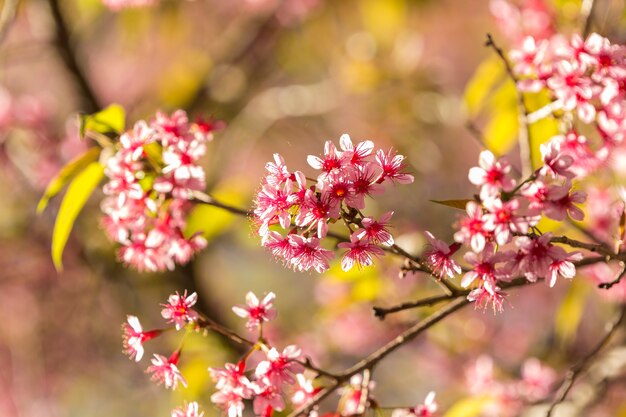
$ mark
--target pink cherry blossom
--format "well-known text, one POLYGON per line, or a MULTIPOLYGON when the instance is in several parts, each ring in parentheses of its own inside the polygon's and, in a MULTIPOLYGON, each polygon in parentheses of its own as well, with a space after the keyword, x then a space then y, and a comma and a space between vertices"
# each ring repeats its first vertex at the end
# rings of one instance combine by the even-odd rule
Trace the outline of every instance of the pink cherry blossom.
POLYGON ((331 251, 321 247, 319 239, 313 237, 307 238, 297 235, 289 235, 289 240, 293 248, 292 257, 290 263, 293 268, 302 271, 307 271, 313 269, 319 273, 323 272, 329 269, 329 261, 334 257, 334 253, 331 251))
POLYGON ((125 353, 129 355, 130 359, 134 359, 137 363, 142 359, 144 352, 143 343, 152 339, 160 335, 162 330, 157 330, 143 331, 142 327, 137 317, 129 315, 127 318, 127 323, 124 323, 122 327, 123 331, 123 344, 125 351, 125 353))
POLYGON ((515 181, 508 175, 511 169, 510 165, 504 158, 497 160, 491 151, 484 151, 480 153, 479 162, 479 167, 475 167, 471 168, 468 175, 469 181, 473 184, 481 187, 480 195, 482 200, 486 200, 495 197, 502 191, 509 192, 515 187, 515 181))
POLYGON ((169 296, 167 304, 162 304, 163 308, 161 312, 162 317, 166 319, 169 322, 175 324, 176 329, 179 330, 187 324, 198 319, 198 313, 192 308, 196 303, 198 297, 196 291, 188 296, 186 289, 182 296, 177 292, 169 296))
POLYGON ((303 372, 303 366, 293 360, 300 359, 301 354, 301 350, 294 345, 289 345, 281 353, 275 348, 271 348, 266 355, 266 360, 260 362, 257 366, 255 372, 256 378, 264 380, 267 384, 279 386, 285 383, 293 384, 295 381, 293 375, 303 372))
POLYGON ((342 261, 342 270, 347 271, 356 265, 360 268, 372 265, 373 261, 373 256, 380 256, 384 255, 384 251, 379 247, 365 240, 360 240, 354 232, 350 238, 350 242, 342 242, 338 244, 338 247, 349 250, 344 255, 342 261))
POLYGON ((522 378, 520 382, 520 391, 528 401, 537 401, 546 398, 551 392, 551 388, 556 380, 556 374, 554 370, 544 365, 536 358, 529 358, 524 363, 522 367, 521 374, 522 378))
POLYGON ((483 209, 479 204, 473 201, 469 201, 466 206, 467 217, 462 217, 459 221, 457 227, 458 231, 454 235, 454 241, 465 244, 471 247, 473 251, 479 253, 483 250, 487 242, 492 236, 492 232, 486 229, 484 220, 483 219, 483 209))
POLYGON ((362 219, 361 224, 362 227, 357 230, 354 234, 358 239, 362 240, 366 239, 374 243, 388 246, 392 246, 394 242, 393 236, 389 233, 387 229, 389 226, 389 221, 393 215, 393 210, 385 213, 377 220, 371 217, 366 217, 362 219))
POLYGON ((454 244, 450 247, 444 242, 435 238, 428 230, 425 234, 431 246, 431 248, 423 255, 426 262, 432 270, 434 275, 441 279, 446 275, 450 278, 454 278, 455 275, 460 274, 462 270, 460 265, 450 257, 459 249, 460 244, 454 244))
POLYGON ((401 184, 408 184, 414 182, 414 178, 412 175, 402 172, 406 166, 403 162, 404 156, 396 154, 393 150, 389 150, 386 154, 383 150, 378 150, 376 154, 376 161, 382 170, 382 173, 378 180, 379 184, 388 179, 394 182, 397 182, 401 184))
POLYGON ((248 292, 246 295, 246 306, 240 305, 232 308, 233 312, 240 317, 247 319, 246 327, 250 330, 254 330, 264 322, 272 320, 276 317, 276 310, 272 308, 275 295, 273 292, 267 293, 261 302, 254 293, 248 292))
POLYGON ((180 352, 176 351, 168 358, 162 355, 154 354, 152 361, 151 359, 152 365, 145 371, 152 374, 151 379, 158 384, 162 384, 167 388, 174 390, 180 382, 185 387, 187 387, 187 382, 180 372, 177 366, 180 354, 180 352))

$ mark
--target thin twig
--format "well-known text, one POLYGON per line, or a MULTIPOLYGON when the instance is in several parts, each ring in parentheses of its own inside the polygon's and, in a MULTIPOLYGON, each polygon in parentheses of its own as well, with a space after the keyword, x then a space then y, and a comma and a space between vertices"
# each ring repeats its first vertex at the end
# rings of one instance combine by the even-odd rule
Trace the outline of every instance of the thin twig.
POLYGON ((546 414, 546 417, 551 417, 555 407, 563 402, 573 386, 576 380, 591 364, 597 355, 607 344, 622 322, 626 314, 626 304, 623 304, 615 318, 609 323, 607 323, 605 334, 596 346, 579 362, 569 370, 558 390, 554 400, 551 404, 546 414))
POLYGON ((626 263, 625 265, 623 261, 622 264, 622 268, 620 272, 615 279, 609 282, 606 282, 598 284, 598 287, 602 289, 610 289, 615 285, 619 283, 626 275, 626 263))
POLYGON ((373 307, 374 315, 381 320, 385 319, 386 315, 405 310, 415 308, 423 307, 428 306, 432 306, 439 303, 450 300, 451 298, 455 298, 459 295, 452 296, 448 294, 443 294, 445 295, 440 295, 428 297, 415 301, 407 302, 391 307, 387 308, 381 307, 373 307))
POLYGON ((83 110, 88 113, 93 113, 97 111, 101 108, 97 97, 78 60, 75 46, 71 38, 69 30, 61 9, 59 0, 49 0, 50 9, 55 28, 55 45, 59 54, 68 70, 72 75, 80 92, 83 103, 83 110))
POLYGON ((518 139, 520 151, 520 157, 523 177, 529 177, 532 172, 532 168, 533 152, 530 139, 530 131, 528 121, 528 108, 526 105, 524 96, 518 85, 518 79, 513 70, 504 52, 500 47, 496 45, 491 34, 487 34, 487 39, 484 45, 492 48, 504 63, 506 71, 513 82, 514 82, 517 95, 518 113, 519 126, 518 139))

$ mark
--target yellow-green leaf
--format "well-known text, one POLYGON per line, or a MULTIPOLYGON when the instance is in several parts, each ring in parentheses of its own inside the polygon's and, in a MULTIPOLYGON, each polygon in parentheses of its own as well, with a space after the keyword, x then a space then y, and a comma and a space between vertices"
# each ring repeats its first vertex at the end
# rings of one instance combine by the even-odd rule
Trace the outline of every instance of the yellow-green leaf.
POLYGON ((504 69, 503 64, 499 57, 492 55, 481 63, 468 83, 464 93, 464 101, 466 109, 470 118, 476 116, 483 108, 486 100, 496 85, 501 82, 504 76, 504 69))
POLYGON ((452 200, 428 200, 434 203, 462 210, 465 210, 468 202, 473 201, 475 201, 471 199, 456 199, 452 200))
POLYGON ((554 326, 556 335, 559 341, 563 343, 568 343, 574 338, 582 317, 587 296, 587 288, 581 280, 572 280, 567 292, 556 313, 554 326))
POLYGON ((451 407, 448 410, 442 417, 472 417, 479 416, 483 410, 493 399, 489 396, 478 396, 476 397, 471 397, 461 400, 457 402, 451 407))
POLYGON ((62 188, 80 172, 91 163, 98 160, 101 148, 90 148, 86 152, 67 163, 53 179, 49 183, 44 193, 37 206, 37 212, 40 213, 45 209, 50 199, 60 192, 62 188))
POLYGON ((111 133, 120 134, 125 130, 125 111, 123 107, 117 104, 113 104, 96 113, 88 115, 80 115, 80 133, 81 137, 84 136, 86 131, 92 131, 103 134, 111 133))
POLYGON ((77 216, 84 206, 89 197, 102 179, 104 175, 104 167, 97 162, 92 162, 79 174, 74 179, 69 186, 60 207, 54 226, 52 241, 52 258, 57 271, 62 271, 62 255, 70 233, 77 216))

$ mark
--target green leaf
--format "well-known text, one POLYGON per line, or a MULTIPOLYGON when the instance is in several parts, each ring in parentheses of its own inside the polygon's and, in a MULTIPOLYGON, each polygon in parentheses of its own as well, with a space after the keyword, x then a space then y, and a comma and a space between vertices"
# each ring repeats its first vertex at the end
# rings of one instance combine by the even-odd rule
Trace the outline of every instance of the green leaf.
POLYGON ((123 107, 117 104, 113 104, 98 112, 90 115, 80 115, 80 136, 84 137, 86 131, 92 131, 103 134, 111 133, 120 134, 125 130, 125 111, 123 107))
POLYGON ((481 63, 468 83, 464 93, 464 101, 467 112, 470 117, 475 117, 483 108, 487 99, 497 84, 502 81, 504 74, 504 69, 503 64, 499 57, 490 54, 490 57, 481 63))
POLYGON ((466 210, 467 203, 475 200, 471 199, 456 199, 454 200, 428 200, 431 202, 449 207, 458 209, 462 210, 466 210))
POLYGON ((571 342, 575 335, 581 320, 587 296, 587 288, 581 280, 572 280, 567 292, 556 313, 554 327, 556 336, 560 342, 565 343, 571 342))
POLYGON ((62 255, 70 233, 77 216, 94 190, 100 182, 104 175, 104 167, 97 162, 92 162, 79 174, 74 179, 69 186, 60 207, 54 226, 52 241, 52 258, 57 271, 62 271, 62 255))
POLYGON ((463 399, 457 402, 451 407, 448 410, 442 417, 474 417, 480 415, 487 404, 488 405, 493 399, 489 396, 479 396, 477 397, 471 397, 463 399))
POLYGON ((101 149, 93 147, 66 164, 55 177, 51 180, 37 206, 37 213, 40 213, 44 211, 50 199, 60 192, 62 188, 92 162, 97 161, 100 154, 101 149))

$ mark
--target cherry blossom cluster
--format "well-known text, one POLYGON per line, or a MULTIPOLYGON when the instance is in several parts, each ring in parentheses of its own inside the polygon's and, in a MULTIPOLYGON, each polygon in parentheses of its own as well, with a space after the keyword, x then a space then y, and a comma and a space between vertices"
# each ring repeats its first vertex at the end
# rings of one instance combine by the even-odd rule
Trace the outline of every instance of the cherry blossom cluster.
POLYGON ((328 234, 329 224, 342 220, 350 231, 350 241, 339 243, 339 247, 347 250, 343 255, 342 268, 347 271, 356 265, 360 267, 372 265, 373 257, 382 255, 383 251, 378 245, 392 246, 395 242, 387 229, 392 212, 386 213, 377 219, 363 215, 361 211, 366 207, 366 197, 376 195, 382 191, 385 184, 394 183, 407 184, 413 182, 413 176, 404 172, 404 157, 390 150, 375 149, 372 141, 367 140, 354 145, 349 136, 345 134, 340 137, 340 150, 330 141, 326 142, 322 156, 308 155, 307 163, 319 173, 315 180, 308 179, 302 171, 290 171, 279 154, 274 154, 274 161, 266 164, 267 175, 263 179, 261 188, 256 195, 254 215, 263 246, 288 267, 302 271, 316 270, 319 274, 329 268, 329 262, 334 256, 333 252, 322 247, 321 242, 328 234), (287 235, 280 233, 280 229, 287 230, 287 235))
POLYGON ((116 153, 108 159, 105 171, 108 180, 103 189, 106 196, 101 206, 105 216, 102 222, 104 229, 111 238, 122 245, 118 255, 123 262, 142 271, 172 270, 176 263, 186 264, 195 252, 206 246, 206 241, 199 235, 185 236, 186 218, 192 206, 190 200, 193 191, 202 191, 205 187, 205 173, 198 161, 206 152, 206 144, 213 139, 214 123, 201 121, 190 122, 185 112, 180 110, 170 115, 158 112, 151 122, 138 121, 132 129, 120 135, 116 153))
MULTIPOLYGON (((187 327, 198 328, 199 315, 193 308, 197 300, 197 294, 193 293, 188 296, 186 290, 182 295, 177 293, 170 295, 166 303, 162 304, 161 316, 173 327, 161 329, 144 330, 137 316, 128 315, 126 323, 122 324, 124 352, 132 359, 139 363, 144 356, 144 343, 156 338, 168 330, 180 330, 187 327)), ((155 353, 146 372, 151 374, 151 379, 156 383, 172 390, 176 389, 179 384, 186 387, 187 382, 177 366, 182 352, 182 346, 168 356, 164 356, 155 353)), ((172 411, 172 417, 202 417, 203 413, 199 413, 197 403, 193 402, 172 411)))
POLYGON ((294 345, 288 346, 281 351, 269 345, 262 335, 262 325, 276 317, 276 311, 273 307, 274 293, 269 293, 260 300, 254 293, 250 292, 246 295, 246 304, 233 307, 233 312, 243 318, 247 319, 246 327, 250 330, 259 330, 259 339, 236 364, 227 362, 223 368, 208 368, 217 390, 211 397, 211 401, 219 406, 231 417, 241 417, 245 408, 245 401, 252 401, 254 415, 268 417, 275 411, 284 411, 287 398, 295 406, 301 405, 309 400, 319 390, 313 387, 312 381, 305 377, 303 365, 298 361, 302 355, 300 349, 294 345))
POLYGON ((569 41, 560 36, 554 36, 548 39, 538 40, 532 37, 527 37, 520 48, 511 51, 510 57, 514 64, 513 70, 520 79, 518 86, 521 90, 529 92, 548 91, 551 97, 552 102, 529 117, 537 119, 561 112, 563 121, 569 127, 565 135, 552 139, 556 151, 562 150, 573 159, 572 170, 578 176, 587 175, 594 169, 607 162, 615 151, 623 152, 626 129, 625 111, 626 107, 626 49, 623 45, 613 44, 607 39, 595 33, 583 39, 578 35, 573 35, 569 41), (585 136, 579 133, 574 126, 580 123, 593 126, 585 136))
POLYGON ((551 394, 553 385, 556 381, 556 374, 553 369, 543 364, 535 358, 527 359, 522 366, 520 379, 500 381, 494 376, 494 367, 492 358, 488 356, 480 356, 471 366, 467 368, 465 373, 467 385, 471 394, 478 396, 483 395, 490 400, 483 406, 482 415, 496 417, 518 416, 522 410, 524 406, 544 400, 551 394))
POLYGON ((489 151, 483 151, 480 155, 478 167, 471 168, 468 176, 471 183, 480 188, 476 200, 467 202, 465 215, 460 218, 454 238, 456 243, 450 246, 427 232, 431 248, 424 254, 424 259, 434 275, 440 278, 457 276, 463 269, 451 256, 462 247, 471 249, 464 254, 464 260, 469 266, 462 278, 461 285, 466 288, 474 286, 468 297, 479 306, 491 304, 495 310, 501 310, 505 294, 498 285, 521 276, 532 282, 544 278, 553 287, 559 276, 570 279, 575 275, 574 261, 581 260, 582 254, 578 252, 567 252, 564 248, 553 243, 553 235, 549 233, 541 234, 536 227, 542 216, 561 221, 569 217, 575 220, 583 220, 584 213, 577 205, 584 202, 586 194, 573 189, 571 179, 574 175, 570 169, 573 161, 568 155, 557 150, 552 142, 542 147, 544 165, 536 171, 527 179, 518 183, 511 175, 511 166, 505 158, 498 159, 489 151))

